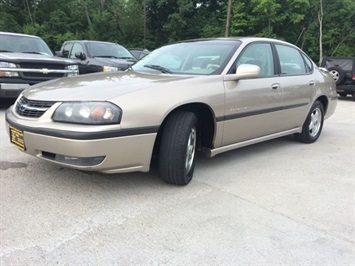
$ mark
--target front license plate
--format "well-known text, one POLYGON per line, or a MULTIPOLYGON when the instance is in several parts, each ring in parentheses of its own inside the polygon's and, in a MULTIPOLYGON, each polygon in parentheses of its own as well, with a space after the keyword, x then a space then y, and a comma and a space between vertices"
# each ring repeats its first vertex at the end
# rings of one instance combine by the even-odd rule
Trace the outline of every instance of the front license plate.
POLYGON ((23 151, 27 150, 26 149, 24 139, 23 131, 16 128, 12 126, 9 126, 10 134, 10 142, 16 146, 18 148, 23 151))

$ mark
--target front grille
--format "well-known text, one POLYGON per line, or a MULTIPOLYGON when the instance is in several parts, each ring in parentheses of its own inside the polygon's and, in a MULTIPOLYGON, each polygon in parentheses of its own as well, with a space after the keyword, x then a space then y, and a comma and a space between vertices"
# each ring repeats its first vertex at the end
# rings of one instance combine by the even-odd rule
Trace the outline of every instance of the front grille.
MULTIPOLYGON (((48 74, 29 72, 22 72, 21 74, 23 78, 32 79, 50 79, 63 77, 66 74, 62 73, 48 73, 48 74)), ((42 64, 34 63, 22 63, 21 62, 20 67, 26 69, 44 69, 42 68, 49 69, 64 70, 66 66, 62 65, 47 64, 43 63, 42 64)))
POLYGON ((54 103, 55 102, 41 101, 35 101, 29 100, 22 96, 17 102, 15 107, 18 114, 25 117, 38 118, 42 116, 54 103))

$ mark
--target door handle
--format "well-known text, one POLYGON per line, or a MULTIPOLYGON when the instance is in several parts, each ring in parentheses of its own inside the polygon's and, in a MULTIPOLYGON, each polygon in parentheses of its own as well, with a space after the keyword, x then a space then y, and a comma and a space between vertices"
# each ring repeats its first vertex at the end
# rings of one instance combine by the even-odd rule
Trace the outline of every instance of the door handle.
POLYGON ((280 88, 280 84, 276 83, 271 85, 272 90, 276 90, 280 88))
POLYGON ((309 81, 309 85, 312 86, 316 85, 315 84, 315 82, 316 81, 313 80, 309 81))

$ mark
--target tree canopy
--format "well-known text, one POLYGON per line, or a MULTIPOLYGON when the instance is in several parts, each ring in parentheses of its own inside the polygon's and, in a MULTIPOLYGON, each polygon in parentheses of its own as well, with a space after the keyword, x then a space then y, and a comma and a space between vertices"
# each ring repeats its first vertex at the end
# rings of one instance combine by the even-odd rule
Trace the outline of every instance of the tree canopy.
MULTIPOLYGON (((48 43, 53 50, 58 50, 65 40, 76 39, 86 39, 116 42, 126 47, 142 47, 152 50, 164 44, 185 39, 192 39, 204 37, 224 37, 227 16, 228 0, 1 0, 0 5, 0 31, 25 33, 40 36, 48 43)), ((319 60, 320 54, 320 35, 322 47, 322 56, 355 56, 355 1, 349 0, 233 0, 231 9, 230 36, 254 36, 271 37, 285 40, 297 45, 310 55, 315 60, 319 60), (320 34, 320 25, 322 30, 320 34)))

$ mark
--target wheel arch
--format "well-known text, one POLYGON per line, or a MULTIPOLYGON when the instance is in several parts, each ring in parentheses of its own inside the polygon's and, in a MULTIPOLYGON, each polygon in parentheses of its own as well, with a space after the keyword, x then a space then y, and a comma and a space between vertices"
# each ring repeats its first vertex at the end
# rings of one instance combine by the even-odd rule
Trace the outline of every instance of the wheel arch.
POLYGON ((215 115, 211 107, 206 104, 202 103, 189 103, 180 106, 170 111, 168 115, 164 119, 158 131, 157 137, 155 141, 153 153, 158 156, 158 152, 162 134, 164 130, 166 122, 169 118, 171 114, 177 111, 186 111, 195 113, 198 119, 198 148, 205 147, 212 148, 213 144, 213 139, 215 134, 216 126, 216 122, 215 115))
POLYGON ((324 116, 327 112, 328 108, 328 102, 329 104, 327 97, 323 95, 323 96, 318 97, 316 100, 317 101, 321 102, 323 106, 324 110, 324 116))

